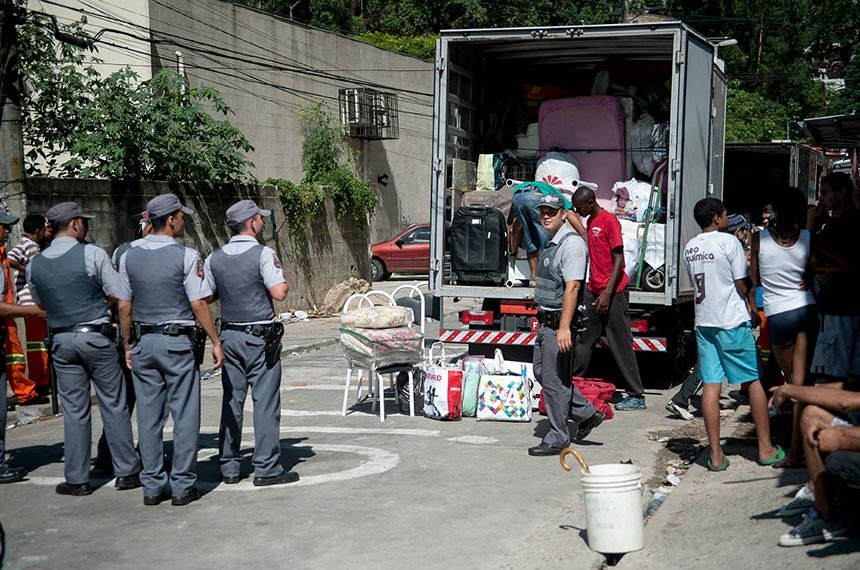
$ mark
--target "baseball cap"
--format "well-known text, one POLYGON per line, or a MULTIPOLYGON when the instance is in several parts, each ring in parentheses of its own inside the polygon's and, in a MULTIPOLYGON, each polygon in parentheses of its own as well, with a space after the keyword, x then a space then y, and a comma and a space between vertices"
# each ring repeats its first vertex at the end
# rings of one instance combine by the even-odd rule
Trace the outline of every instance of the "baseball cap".
POLYGON ((247 199, 236 202, 226 210, 227 225, 231 226, 237 226, 258 214, 265 216, 270 216, 270 210, 261 209, 253 200, 247 199))
POLYGON ((90 214, 86 214, 78 204, 74 202, 62 202, 51 207, 45 214, 46 218, 53 224, 60 224, 65 223, 77 218, 92 219, 94 216, 90 214))
POLYGON ((160 218, 181 210, 183 212, 188 215, 193 215, 196 211, 183 205, 177 196, 172 193, 157 195, 147 203, 147 209, 150 218, 160 218))
POLYGON ((728 226, 727 230, 730 232, 734 232, 740 229, 749 230, 753 228, 752 224, 748 222, 744 216, 740 214, 733 214, 727 217, 728 226))
POLYGON ((549 207, 557 210, 561 210, 565 209, 564 200, 559 196, 552 194, 546 194, 545 196, 544 194, 534 208, 539 209, 542 207, 549 207))
POLYGON ((150 223, 149 218, 149 213, 146 209, 137 216, 134 217, 138 218, 138 231, 143 232, 146 226, 146 225, 150 223))

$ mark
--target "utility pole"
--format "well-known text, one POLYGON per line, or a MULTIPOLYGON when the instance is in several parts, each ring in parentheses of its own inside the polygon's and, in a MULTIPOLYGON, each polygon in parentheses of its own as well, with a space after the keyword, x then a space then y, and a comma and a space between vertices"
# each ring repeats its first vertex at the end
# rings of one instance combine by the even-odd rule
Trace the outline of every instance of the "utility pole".
MULTIPOLYGON (((17 30, 18 18, 17 9, 12 0, 0 0, 0 195, 10 196, 6 201, 10 212, 23 218, 26 213, 26 200, 24 194, 24 160, 21 107, 22 93, 22 83, 19 70, 17 48, 17 30)), ((17 240, 18 228, 10 238, 13 243, 17 240)))
POLYGON ((623 0, 622 5, 622 23, 628 23, 630 18, 629 17, 629 0, 623 0))

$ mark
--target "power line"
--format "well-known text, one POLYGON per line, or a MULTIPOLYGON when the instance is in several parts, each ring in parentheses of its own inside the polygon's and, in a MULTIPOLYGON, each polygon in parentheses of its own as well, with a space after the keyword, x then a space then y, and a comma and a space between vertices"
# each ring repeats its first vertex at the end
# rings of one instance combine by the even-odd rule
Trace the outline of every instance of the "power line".
MULTIPOLYGON (((228 78, 242 80, 286 92, 310 103, 316 101, 310 97, 317 97, 334 101, 339 101, 338 97, 331 96, 287 87, 279 84, 264 80, 251 74, 245 73, 238 75, 221 70, 197 64, 186 64, 186 68, 190 67, 204 70, 228 78)), ((232 87, 273 103, 294 113, 300 112, 301 107, 294 104, 296 108, 290 108, 272 99, 243 87, 232 85, 232 87)), ((402 126, 398 129, 403 133, 417 137, 428 137, 427 133, 414 129, 410 129, 402 126)), ((147 52, 105 41, 106 44, 121 49, 146 56, 147 52)), ((397 112, 409 115, 415 115, 432 119, 432 115, 400 110, 397 112)))
MULTIPOLYGON (((242 62, 261 65, 265 62, 266 67, 271 70, 336 80, 403 93, 431 98, 434 94, 396 87, 358 78, 353 78, 321 71, 310 66, 300 67, 285 65, 274 60, 228 48, 223 46, 218 46, 160 31, 125 20, 114 15, 108 16, 49 0, 40 0, 45 3, 61 7, 81 13, 111 19, 147 31, 154 35, 165 36, 172 39, 145 38, 123 30, 110 30, 116 33, 128 36, 140 41, 158 44, 168 44, 187 50, 242 62), (199 44, 200 47, 190 44, 199 44)), ((290 60, 290 58, 240 37, 227 31, 215 28, 219 32, 266 52, 274 54, 280 58, 290 60)), ((157 0, 152 1, 178 14, 210 27, 208 23, 162 3, 157 0)))

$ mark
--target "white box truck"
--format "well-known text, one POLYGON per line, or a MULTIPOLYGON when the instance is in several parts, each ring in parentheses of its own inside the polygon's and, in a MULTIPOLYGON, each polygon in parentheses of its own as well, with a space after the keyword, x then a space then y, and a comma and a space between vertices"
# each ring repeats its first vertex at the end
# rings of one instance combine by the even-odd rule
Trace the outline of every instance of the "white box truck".
MULTIPOLYGON (((462 311, 459 323, 441 322, 440 341, 469 344, 471 353, 480 354, 501 346, 507 351, 520 347, 520 356, 534 342, 536 327, 533 288, 528 286, 464 283, 456 279, 451 267, 451 222, 460 200, 493 194, 486 192, 461 193, 451 188, 454 161, 479 162, 479 154, 493 153, 513 137, 529 137, 538 157, 551 149, 541 148, 540 131, 534 139, 534 123, 523 130, 523 125, 548 98, 605 95, 633 101, 633 120, 651 106, 657 116, 653 149, 630 142, 631 105, 627 103, 627 140, 617 148, 591 148, 561 149, 610 157, 614 151, 629 155, 651 152, 660 156, 665 173, 662 184, 660 206, 652 212, 651 235, 662 234, 662 239, 650 245, 652 257, 662 258, 663 266, 644 265, 645 274, 631 282, 631 323, 636 351, 667 354, 680 374, 690 363, 693 288, 679 255, 684 243, 700 231, 693 217, 694 203, 706 196, 722 197, 726 79, 716 46, 680 21, 640 24, 592 25, 503 29, 471 29, 443 31, 437 42, 432 164, 430 291, 441 299, 474 298, 482 300, 482 310, 462 311), (521 108, 523 101, 514 100, 506 107, 505 98, 525 99, 526 117, 510 121, 510 108, 521 108), (518 123, 517 133, 505 133, 504 123, 518 123)), ((524 265, 511 260, 512 276, 524 265)), ((600 188, 598 195, 606 198, 609 188, 600 188)))

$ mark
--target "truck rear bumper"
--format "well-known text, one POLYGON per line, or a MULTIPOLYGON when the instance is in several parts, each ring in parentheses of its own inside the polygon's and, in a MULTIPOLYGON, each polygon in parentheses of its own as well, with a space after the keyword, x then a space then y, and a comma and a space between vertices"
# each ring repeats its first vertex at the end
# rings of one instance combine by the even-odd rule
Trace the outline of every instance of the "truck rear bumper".
MULTIPOLYGON (((538 333, 524 332, 509 332, 485 330, 448 330, 444 329, 439 331, 439 341, 456 344, 487 344, 508 346, 513 345, 534 345, 538 333)), ((641 352, 668 352, 667 339, 663 337, 651 337, 635 336, 632 345, 634 351, 641 352)), ((597 348, 609 348, 604 336, 597 344, 597 348)))

